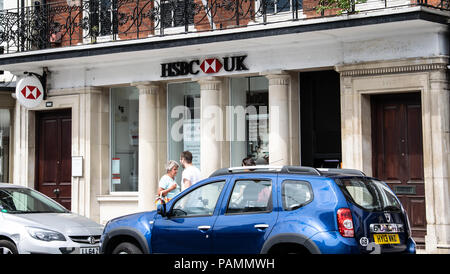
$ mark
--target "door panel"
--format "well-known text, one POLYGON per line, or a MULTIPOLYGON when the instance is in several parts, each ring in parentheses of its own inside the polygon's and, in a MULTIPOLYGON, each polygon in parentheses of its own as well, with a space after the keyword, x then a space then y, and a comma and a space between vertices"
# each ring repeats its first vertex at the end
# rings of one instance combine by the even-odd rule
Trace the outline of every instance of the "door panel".
POLYGON ((53 187, 57 182, 57 169, 58 151, 55 149, 47 149, 50 148, 55 147, 55 142, 57 142, 56 136, 58 135, 57 122, 56 120, 44 120, 41 125, 42 127, 42 133, 43 137, 41 141, 40 151, 43 159, 48 165, 44 166, 41 166, 42 173, 42 186, 49 186, 53 187))
POLYGON ((64 110, 53 112, 43 112, 37 114, 37 155, 36 160, 37 169, 35 188, 46 195, 58 202, 68 209, 71 210, 71 152, 72 146, 71 129, 71 110, 64 110))
POLYGON ((409 93, 407 94, 383 95, 372 96, 371 100, 372 106, 372 158, 374 176, 387 182, 400 199, 408 214, 414 238, 419 243, 423 243, 426 231, 425 203, 424 188, 424 179, 421 108, 420 93, 409 93))
POLYGON ((278 214, 277 207, 277 197, 276 193, 277 175, 266 175, 262 177, 258 177, 259 181, 252 185, 246 184, 242 192, 237 187, 245 184, 242 182, 252 181, 255 175, 237 175, 233 178, 231 190, 231 195, 226 196, 221 207, 223 211, 218 217, 214 226, 213 237, 213 253, 232 254, 256 254, 260 252, 265 241, 268 237, 277 219, 278 214), (262 183, 266 185, 268 181, 272 186, 269 193, 264 191, 269 189, 265 187, 255 186, 262 183), (252 194, 249 187, 251 187, 257 192, 252 194), (239 213, 239 208, 244 209, 239 213), (243 200, 238 204, 239 199, 243 200))
POLYGON ((192 190, 186 193, 183 192, 183 196, 176 196, 167 206, 169 210, 168 216, 157 215, 152 230, 151 244, 152 248, 152 253, 189 254, 187 253, 202 254, 211 254, 212 240, 211 236, 216 218, 219 210, 217 206, 220 202, 223 196, 223 189, 225 189, 226 181, 222 181, 206 183, 198 183, 192 187, 192 190))

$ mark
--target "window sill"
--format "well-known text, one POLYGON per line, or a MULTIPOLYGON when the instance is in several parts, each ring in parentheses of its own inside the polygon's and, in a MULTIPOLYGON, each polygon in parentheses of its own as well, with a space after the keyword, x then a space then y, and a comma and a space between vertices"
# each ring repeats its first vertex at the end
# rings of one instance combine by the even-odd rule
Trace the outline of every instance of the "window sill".
POLYGON ((98 195, 97 197, 97 201, 101 203, 104 202, 137 202, 138 200, 138 193, 112 193, 108 195, 98 195))

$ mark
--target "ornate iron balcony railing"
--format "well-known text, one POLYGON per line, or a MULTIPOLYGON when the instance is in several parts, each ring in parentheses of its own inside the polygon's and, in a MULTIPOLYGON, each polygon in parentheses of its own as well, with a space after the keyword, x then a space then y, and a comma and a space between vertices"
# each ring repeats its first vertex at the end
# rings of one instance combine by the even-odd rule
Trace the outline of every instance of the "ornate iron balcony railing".
MULTIPOLYGON (((323 14, 317 14, 314 6, 303 7, 303 0, 67 0, 56 3, 42 4, 38 1, 32 6, 0 11, 0 49, 5 53, 10 53, 91 43, 131 39, 136 39, 174 34, 225 29, 255 25, 333 15, 333 13, 323 14)), ((449 9, 448 1, 440 1, 437 8, 449 9)), ((417 5, 429 5, 427 0, 417 0, 417 5)))

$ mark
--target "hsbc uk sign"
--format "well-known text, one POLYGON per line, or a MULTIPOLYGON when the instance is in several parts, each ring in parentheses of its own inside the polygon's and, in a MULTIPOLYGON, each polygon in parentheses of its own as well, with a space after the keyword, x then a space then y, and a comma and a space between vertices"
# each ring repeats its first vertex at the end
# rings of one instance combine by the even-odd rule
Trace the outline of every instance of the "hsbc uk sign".
POLYGON ((201 71, 206 74, 211 74, 220 72, 222 69, 227 72, 238 71, 247 71, 248 69, 244 62, 247 56, 246 54, 242 56, 237 56, 218 58, 209 58, 201 60, 197 59, 189 61, 190 62, 185 61, 166 63, 161 64, 161 77, 171 77, 191 75, 197 75, 201 71))

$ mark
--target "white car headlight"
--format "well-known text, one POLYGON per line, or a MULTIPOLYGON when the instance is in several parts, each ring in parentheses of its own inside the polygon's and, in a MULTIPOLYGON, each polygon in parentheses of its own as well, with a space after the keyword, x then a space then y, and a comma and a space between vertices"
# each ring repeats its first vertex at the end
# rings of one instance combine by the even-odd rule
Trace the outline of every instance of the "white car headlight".
POLYGON ((65 237, 60 233, 55 231, 45 229, 36 227, 27 227, 27 230, 30 236, 36 239, 44 241, 66 241, 65 237))

